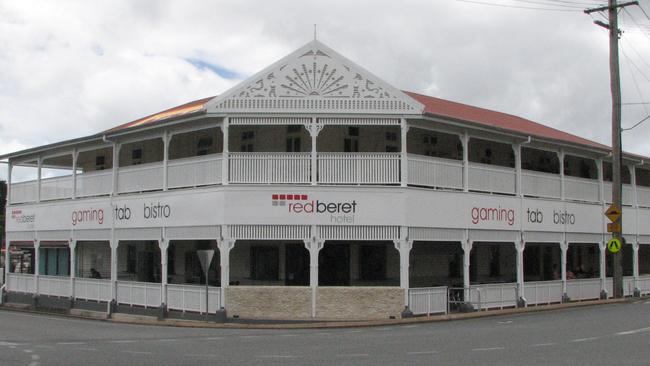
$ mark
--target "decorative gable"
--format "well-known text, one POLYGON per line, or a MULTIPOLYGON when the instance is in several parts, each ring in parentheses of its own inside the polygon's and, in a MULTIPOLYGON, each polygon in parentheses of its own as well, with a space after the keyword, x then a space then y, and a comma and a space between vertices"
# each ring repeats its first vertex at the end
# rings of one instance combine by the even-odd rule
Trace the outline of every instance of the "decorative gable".
POLYGON ((370 73, 319 42, 315 40, 209 102, 206 108, 208 113, 214 112, 255 113, 265 112, 270 113, 312 113, 377 114, 422 114, 423 105, 399 90, 382 81, 370 73))

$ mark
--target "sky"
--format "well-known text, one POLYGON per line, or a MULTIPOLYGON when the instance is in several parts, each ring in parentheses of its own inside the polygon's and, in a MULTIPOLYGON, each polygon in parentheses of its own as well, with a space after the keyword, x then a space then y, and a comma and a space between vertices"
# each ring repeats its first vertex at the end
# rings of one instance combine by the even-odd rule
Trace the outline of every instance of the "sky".
MULTIPOLYGON (((595 0, 347 0, 201 1, 159 0, 63 1, 0 0, 0 154, 97 133, 115 126, 195 99, 218 95, 313 39, 315 23, 319 40, 397 88, 513 114, 605 144, 611 145, 611 108, 607 31, 592 22, 603 17, 585 15, 582 10, 604 4, 595 0)), ((641 8, 633 5, 620 13, 622 34, 620 60, 623 97, 623 127, 631 126, 650 114, 650 9, 650 0, 640 0, 641 8)), ((650 121, 622 134, 624 150, 650 157, 650 121)), ((5 167, 0 165, 0 179, 6 176, 5 167)))

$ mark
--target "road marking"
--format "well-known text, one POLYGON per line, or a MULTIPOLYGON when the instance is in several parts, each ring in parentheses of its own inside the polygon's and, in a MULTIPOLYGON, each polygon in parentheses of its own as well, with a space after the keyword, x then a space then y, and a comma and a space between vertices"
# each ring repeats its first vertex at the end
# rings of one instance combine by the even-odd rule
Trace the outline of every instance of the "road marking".
POLYGON ((368 354, 364 354, 360 353, 358 354, 339 354, 338 357, 367 357, 370 355, 368 354))
POLYGON ((420 326, 418 325, 405 325, 407 326, 402 326, 402 328, 416 328, 420 326))
POLYGON ((496 324, 510 324, 514 322, 512 320, 508 320, 506 321, 500 321, 496 324))
POLYGON ((209 338, 204 338, 198 340, 220 340, 224 338, 225 337, 207 337, 209 338))
POLYGON ((329 335, 332 333, 326 332, 317 332, 319 333, 315 333, 312 335, 316 335, 320 336, 325 335, 329 335))
POLYGON ((572 342, 576 342, 576 343, 580 342, 584 342, 598 339, 600 337, 587 337, 589 338, 585 338, 573 339, 572 342))
POLYGON ((32 354, 34 355, 31 355, 31 359, 35 361, 36 361, 40 360, 40 356, 36 354, 32 354))
POLYGON ((248 339, 258 338, 262 336, 258 335, 247 335, 245 336, 241 336, 241 338, 248 339))
POLYGON ((168 339, 160 339, 157 341, 162 342, 174 342, 178 341, 178 339, 170 338, 168 339))
POLYGON ((54 348, 54 346, 48 345, 36 345, 33 347, 38 348, 46 349, 50 349, 54 348))
POLYGON ((382 327, 380 328, 373 328, 374 331, 386 331, 390 329, 391 328, 382 327))
POLYGON ((133 340, 112 340, 114 341, 110 341, 110 343, 134 343, 137 341, 133 340))
POLYGON ((556 345, 558 343, 552 342, 548 342, 550 343, 540 343, 531 345, 530 347, 544 347, 556 345))
POLYGON ((187 354, 186 356, 190 357, 207 358, 216 358, 220 357, 220 355, 214 354, 187 354))
POLYGON ((287 359, 294 358, 298 358, 297 356, 289 355, 260 355, 254 357, 261 358, 278 358, 287 359))
POLYGON ((84 351, 86 351, 93 352, 98 350, 95 348, 79 347, 77 348, 73 348, 70 350, 84 351))
POLYGON ((410 355, 421 355, 432 354, 436 354, 440 352, 436 351, 416 351, 414 352, 408 352, 405 354, 410 355))
POLYGON ((22 350, 24 351, 22 352, 26 353, 30 354, 34 352, 33 351, 29 349, 22 350))
POLYGON ((628 335, 640 333, 646 332, 650 331, 650 327, 645 327, 647 328, 643 328, 634 330, 619 332, 615 334, 617 335, 628 335))
POLYGON ((296 334, 283 334, 279 336, 286 337, 294 337, 298 335, 296 334))
POLYGON ((360 333, 363 331, 361 330, 352 330, 350 331, 345 332, 347 333, 360 333))
POLYGON ((56 344, 61 345, 83 345, 87 343, 83 342, 59 342, 56 344))
POLYGON ((122 351, 122 353, 133 354, 138 354, 151 355, 152 353, 153 352, 139 351, 133 351, 125 350, 127 351, 122 351))
POLYGON ((14 347, 19 345, 18 343, 14 343, 10 342, 0 341, 0 346, 5 346, 14 347))
POLYGON ((490 351, 499 350, 503 350, 506 348, 504 347, 491 347, 487 348, 475 348, 471 350, 476 352, 480 351, 490 351))

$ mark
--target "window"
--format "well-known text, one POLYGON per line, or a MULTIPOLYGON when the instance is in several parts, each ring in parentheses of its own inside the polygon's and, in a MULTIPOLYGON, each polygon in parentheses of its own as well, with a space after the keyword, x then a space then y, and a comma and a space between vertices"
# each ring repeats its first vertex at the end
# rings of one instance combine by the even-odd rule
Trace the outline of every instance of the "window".
POLYGON ((359 127, 349 127, 348 130, 348 135, 350 136, 354 136, 358 137, 359 135, 359 127))
POLYGON ((359 150, 359 146, 358 139, 354 138, 345 138, 344 141, 344 152, 358 152, 359 150))
POLYGON ((300 152, 301 150, 301 141, 300 137, 288 137, 286 141, 286 151, 289 152, 300 152))
POLYGON ((142 162, 142 157, 143 153, 142 148, 135 148, 132 150, 131 157, 133 165, 141 164, 142 162))
POLYGON ((241 152, 253 152, 253 144, 242 144, 241 147, 241 152))
POLYGON ((399 152, 399 150, 397 146, 390 145, 386 145, 385 150, 387 152, 399 152))
POLYGON ((393 132, 386 132, 385 139, 388 141, 392 141, 396 142, 397 140, 397 133, 393 132))
POLYGON ((380 281, 386 279, 386 246, 368 245, 361 245, 360 250, 359 261, 360 279, 366 281, 380 281))
POLYGON ((301 131, 302 126, 300 125, 288 125, 287 128, 287 133, 300 133, 301 131))
POLYGON ((249 140, 254 138, 254 131, 243 131, 241 135, 241 140, 249 140))
POLYGON ((198 140, 197 147, 197 154, 198 156, 207 155, 209 151, 213 144, 213 141, 211 137, 203 137, 198 140))
POLYGON ((96 170, 104 170, 105 168, 105 156, 101 155, 103 156, 96 156, 95 161, 96 170))
POLYGON ((279 247, 261 246, 252 246, 250 254, 250 266, 251 278, 254 280, 279 280, 279 247))

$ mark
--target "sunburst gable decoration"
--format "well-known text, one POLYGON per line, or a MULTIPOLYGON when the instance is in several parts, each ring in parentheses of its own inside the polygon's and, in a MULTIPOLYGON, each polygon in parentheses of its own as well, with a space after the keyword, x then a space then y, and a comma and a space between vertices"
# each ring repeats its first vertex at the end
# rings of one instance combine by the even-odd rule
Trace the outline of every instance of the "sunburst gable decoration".
POLYGON ((319 112, 421 114, 423 106, 402 92, 375 77, 363 69, 317 41, 312 42, 208 103, 207 112, 281 112, 286 113, 319 112))

